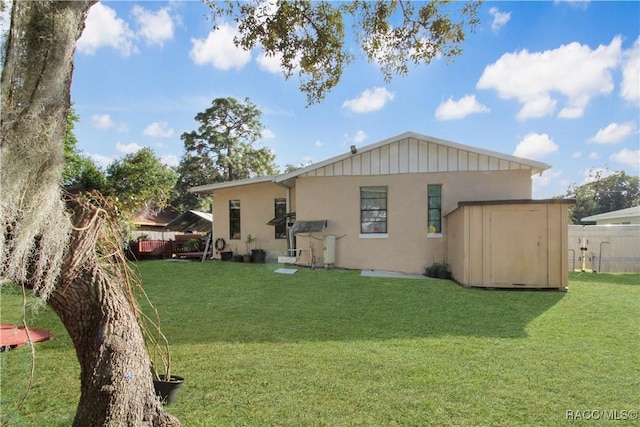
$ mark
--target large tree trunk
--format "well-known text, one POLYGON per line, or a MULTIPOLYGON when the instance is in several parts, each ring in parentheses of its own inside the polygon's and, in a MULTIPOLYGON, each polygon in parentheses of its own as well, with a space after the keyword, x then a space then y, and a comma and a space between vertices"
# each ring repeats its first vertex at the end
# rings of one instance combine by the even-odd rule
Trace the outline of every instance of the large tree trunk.
POLYGON ((62 320, 73 341, 81 368, 81 394, 74 426, 160 426, 179 425, 178 421, 166 412, 154 394, 149 360, 130 294, 129 282, 116 263, 97 256, 103 249, 104 224, 107 220, 103 211, 87 203, 70 202, 71 219, 62 197, 60 186, 63 163, 63 141, 70 102, 70 90, 75 44, 82 31, 88 10, 95 0, 75 1, 36 1, 14 0, 2 76, 0 151, 0 231, 0 277, 31 288, 38 295, 48 301, 62 320))
MULTIPOLYGON (((104 269, 105 260, 99 260, 95 249, 97 244, 104 245, 106 213, 86 203, 71 201, 74 228, 69 247, 65 255, 59 282, 49 297, 49 303, 59 316, 72 338, 81 368, 81 395, 74 423, 75 426, 159 426, 180 425, 177 420, 165 412, 154 392, 153 387, 150 362, 132 303, 133 295, 128 276, 110 268, 104 269)), ((120 242, 116 241, 113 249, 118 251, 120 242)))

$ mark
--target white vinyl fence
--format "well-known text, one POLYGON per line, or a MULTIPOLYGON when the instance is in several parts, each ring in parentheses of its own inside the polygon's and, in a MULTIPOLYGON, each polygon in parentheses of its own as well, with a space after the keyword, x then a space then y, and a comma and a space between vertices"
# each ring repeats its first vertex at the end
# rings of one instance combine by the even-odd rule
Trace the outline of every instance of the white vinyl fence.
POLYGON ((599 272, 640 272, 640 225, 569 225, 568 233, 569 241, 569 270, 591 270, 599 272))

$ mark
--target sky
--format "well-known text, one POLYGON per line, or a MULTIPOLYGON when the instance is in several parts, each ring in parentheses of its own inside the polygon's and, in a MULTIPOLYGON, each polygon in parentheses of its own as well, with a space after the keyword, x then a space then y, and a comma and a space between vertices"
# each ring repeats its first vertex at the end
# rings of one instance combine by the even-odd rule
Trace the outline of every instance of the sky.
POLYGON ((219 97, 247 98, 261 110, 264 129, 257 147, 268 147, 275 153, 278 166, 320 161, 344 153, 352 144, 361 147, 409 131, 544 162, 553 167, 533 179, 533 198, 546 198, 565 194, 570 185, 587 183, 595 171, 619 171, 638 176, 640 163, 640 2, 568 1, 484 2, 479 11, 480 25, 464 42, 462 55, 449 62, 440 58, 425 66, 413 67, 408 75, 386 82, 377 64, 368 62, 357 45, 348 46, 357 58, 344 72, 340 82, 321 103, 308 106, 295 76, 286 81, 277 63, 257 49, 247 52, 233 46, 233 37, 238 33, 233 22, 222 22, 214 32, 208 7, 199 1, 106 1, 93 5, 77 47, 71 99, 80 118, 75 130, 79 149, 102 166, 143 147, 150 147, 166 164, 177 165, 185 150, 179 135, 197 129, 195 117, 219 97))

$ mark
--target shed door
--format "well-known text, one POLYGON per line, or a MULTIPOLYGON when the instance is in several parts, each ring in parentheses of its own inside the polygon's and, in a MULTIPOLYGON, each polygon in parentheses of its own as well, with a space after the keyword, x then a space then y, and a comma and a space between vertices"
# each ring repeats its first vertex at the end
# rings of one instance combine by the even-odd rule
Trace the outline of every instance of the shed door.
POLYGON ((513 284, 547 286, 547 256, 546 213, 540 209, 532 209, 530 210, 499 210, 491 212, 490 223, 490 230, 489 254, 490 280, 492 284, 509 286, 513 284))

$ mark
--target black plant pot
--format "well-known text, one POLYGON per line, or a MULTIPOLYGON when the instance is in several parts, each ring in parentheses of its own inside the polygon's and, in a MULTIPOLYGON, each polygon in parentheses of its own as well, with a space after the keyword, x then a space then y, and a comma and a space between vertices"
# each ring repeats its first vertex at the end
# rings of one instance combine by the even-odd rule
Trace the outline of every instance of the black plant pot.
POLYGON ((251 251, 251 255, 254 263, 265 263, 266 258, 266 254, 265 250, 259 249, 254 249, 251 251))
POLYGON ((163 404, 168 405, 172 403, 175 399, 177 395, 179 389, 182 385, 184 381, 184 378, 177 376, 172 375, 169 382, 164 380, 164 375, 159 375, 160 380, 154 379, 154 387, 156 395, 159 396, 163 404))
POLYGON ((233 257, 233 252, 231 251, 224 251, 220 253, 221 255, 221 260, 224 261, 231 261, 233 257))
POLYGON ((438 278, 440 279, 451 280, 452 278, 452 273, 449 271, 439 271, 438 274, 438 278))
POLYGON ((236 262, 243 262, 243 256, 241 255, 233 255, 233 261, 236 262))

